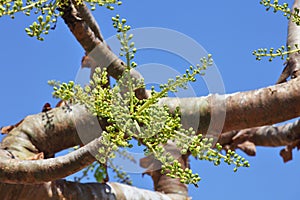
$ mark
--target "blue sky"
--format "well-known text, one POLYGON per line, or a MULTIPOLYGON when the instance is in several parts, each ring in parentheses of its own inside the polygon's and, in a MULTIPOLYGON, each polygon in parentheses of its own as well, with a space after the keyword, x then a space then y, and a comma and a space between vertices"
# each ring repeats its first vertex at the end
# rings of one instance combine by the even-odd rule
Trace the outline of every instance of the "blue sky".
MULTIPOLYGON (((126 18, 128 22, 133 28, 152 27, 159 27, 171 29, 182 33, 192 38, 204 47, 212 55, 224 82, 226 93, 256 89, 274 84, 279 76, 283 67, 283 61, 276 59, 270 63, 266 59, 258 63, 252 55, 252 51, 261 47, 276 48, 286 43, 287 25, 287 20, 279 13, 266 12, 263 6, 257 1, 240 1, 236 0, 224 1, 189 1, 188 3, 168 0, 163 1, 154 0, 150 1, 126 1, 112 13, 103 8, 97 8, 94 14, 106 39, 113 35, 115 31, 111 25, 111 17, 117 13, 126 18)), ((14 124, 26 116, 40 112, 44 103, 49 102, 55 106, 56 101, 51 96, 52 89, 46 82, 53 79, 64 81, 75 80, 84 51, 60 18, 56 30, 50 32, 43 43, 28 37, 23 29, 32 22, 34 18, 17 15, 15 20, 6 17, 0 18, 0 38, 2 49, 0 56, 1 62, 0 72, 1 76, 0 81, 1 100, 0 109, 0 126, 14 124)), ((233 173, 232 167, 225 166, 215 167, 211 164, 192 160, 192 168, 199 173, 202 178, 198 188, 190 187, 190 195, 195 199, 224 199, 237 200, 268 199, 273 200, 294 199, 298 197, 298 186, 296 181, 300 174, 299 169, 300 165, 298 152, 294 151, 294 160, 284 164, 279 154, 280 148, 257 148, 257 157, 247 157, 251 165, 250 169, 240 169, 237 173, 233 173)), ((169 66, 182 73, 188 65, 184 60, 166 52, 145 50, 137 54, 136 60, 138 64, 145 64, 155 62, 169 66)), ((148 177, 141 178, 141 174, 133 174, 133 181, 136 186, 151 189, 153 184, 148 177)), ((193 87, 198 96, 208 94, 201 79, 193 87)), ((293 1, 287 1, 290 5, 293 1)))

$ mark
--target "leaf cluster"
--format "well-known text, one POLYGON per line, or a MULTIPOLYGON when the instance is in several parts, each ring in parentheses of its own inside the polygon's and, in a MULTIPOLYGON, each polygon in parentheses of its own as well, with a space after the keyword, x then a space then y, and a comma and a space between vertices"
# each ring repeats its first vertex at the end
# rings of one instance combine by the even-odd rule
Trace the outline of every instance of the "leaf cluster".
MULTIPOLYGON (((90 112, 99 118, 99 120, 106 120, 108 124, 103 130, 101 134, 101 146, 98 151, 98 161, 103 165, 111 163, 110 159, 112 159, 117 155, 114 153, 122 148, 131 148, 130 140, 134 139, 137 140, 139 145, 143 145, 145 156, 151 155, 161 162, 162 166, 162 171, 172 178, 179 178, 182 183, 191 183, 196 185, 200 178, 197 173, 193 173, 191 169, 183 169, 177 158, 164 148, 168 141, 175 142, 182 155, 190 154, 199 159, 214 162, 215 165, 219 165, 223 159, 226 163, 235 165, 235 172, 238 166, 249 167, 249 163, 244 159, 233 152, 229 151, 224 156, 221 152, 221 147, 218 143, 216 151, 212 146, 212 140, 196 134, 192 128, 186 130, 182 128, 179 109, 172 115, 166 106, 159 106, 157 103, 161 98, 167 96, 168 92, 176 92, 179 87, 185 88, 187 83, 196 81, 196 76, 204 74, 201 72, 213 63, 211 55, 206 58, 202 58, 200 65, 192 66, 182 75, 168 81, 169 82, 160 86, 161 90, 157 92, 153 90, 150 98, 142 100, 136 98, 134 91, 138 88, 145 87, 143 80, 135 80, 130 77, 130 70, 137 65, 133 60, 136 50, 132 41, 133 35, 129 34, 130 26, 126 25, 126 20, 117 15, 113 19, 113 25, 118 31, 118 38, 121 44, 121 55, 125 57, 127 65, 127 69, 114 87, 104 87, 107 83, 107 71, 96 68, 93 78, 88 85, 83 88, 77 85, 72 82, 59 84, 55 86, 53 95, 70 103, 79 103, 85 105, 90 112)), ((127 176, 119 171, 115 170, 118 176, 122 178, 125 182, 128 180, 127 176)))
POLYGON ((293 12, 289 7, 288 3, 279 4, 278 0, 273 0, 273 2, 270 1, 272 0, 261 0, 260 3, 261 4, 266 7, 267 12, 268 11, 272 8, 273 8, 273 12, 275 13, 279 11, 283 12, 284 16, 286 16, 288 20, 289 19, 292 17, 292 21, 298 25, 300 25, 300 21, 299 10, 298 8, 294 8, 293 12))
POLYGON ((97 5, 103 7, 101 6, 105 6, 107 9, 111 10, 114 10, 114 4, 119 6, 122 5, 122 1, 118 0, 77 0, 77 1, 79 4, 85 2, 86 2, 91 6, 91 10, 93 11, 95 10, 97 5))
MULTIPOLYGON (((0 0, 0 17, 5 16, 9 16, 14 19, 16 13, 23 13, 27 16, 29 16, 33 13, 37 15, 37 20, 32 23, 29 27, 25 28, 27 35, 31 37, 35 37, 42 42, 44 39, 44 35, 48 34, 50 29, 55 29, 58 17, 64 14, 58 10, 64 6, 68 6, 71 1, 67 0, 24 0, 26 1, 20 0, 13 0, 15 1, 7 0, 0 0)), ((123 3, 118 0, 74 0, 74 4, 81 4, 87 2, 91 6, 91 10, 95 10, 96 5, 103 6, 111 10, 115 9, 114 8, 113 4, 120 5, 123 3)))
POLYGON ((259 61, 264 57, 269 57, 269 61, 271 62, 274 58, 279 57, 283 60, 288 59, 289 55, 295 53, 299 53, 300 51, 298 44, 294 44, 295 48, 293 49, 292 50, 291 46, 284 47, 286 46, 282 46, 274 51, 274 48, 270 48, 269 50, 266 48, 261 48, 252 52, 253 55, 256 56, 256 60, 260 60, 259 61))
MULTIPOLYGON (((253 55, 256 56, 256 60, 260 61, 263 57, 269 57, 269 61, 271 62, 276 57, 280 57, 283 61, 284 59, 288 60, 289 59, 289 55, 295 53, 299 53, 300 49, 298 48, 298 44, 295 44, 295 48, 290 47, 292 46, 287 46, 287 47, 283 45, 275 50, 274 48, 270 48, 269 50, 266 48, 261 48, 252 52, 253 55)), ((272 8, 273 8, 273 12, 276 13, 279 11, 283 12, 284 16, 288 17, 286 18, 288 19, 292 19, 292 22, 296 24, 298 27, 300 24, 299 8, 294 8, 294 10, 290 10, 288 3, 279 4, 278 0, 273 0, 273 2, 270 1, 272 0, 261 0, 260 3, 261 5, 265 6, 267 11, 268 11, 272 8)))

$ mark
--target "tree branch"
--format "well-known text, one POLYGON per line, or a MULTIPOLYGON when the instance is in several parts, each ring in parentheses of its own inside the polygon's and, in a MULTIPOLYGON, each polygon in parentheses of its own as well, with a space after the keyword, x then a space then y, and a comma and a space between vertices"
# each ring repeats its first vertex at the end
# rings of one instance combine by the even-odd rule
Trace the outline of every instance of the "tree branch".
POLYGON ((226 147, 224 149, 234 149, 239 148, 249 155, 255 155, 256 151, 254 146, 278 147, 279 146, 288 146, 280 152, 285 162, 292 160, 292 149, 296 147, 299 149, 300 145, 300 120, 297 121, 280 126, 265 126, 234 131, 223 133, 219 139, 219 143, 226 147))
POLYGON ((96 38, 97 38, 102 42, 104 42, 104 38, 101 33, 100 28, 94 17, 91 13, 91 12, 87 6, 86 6, 85 2, 82 2, 82 4, 75 3, 75 5, 73 1, 72 2, 75 6, 76 9, 79 13, 80 17, 82 17, 88 26, 93 32, 94 33, 96 38))
POLYGON ((0 182, 7 183, 15 183, 29 184, 27 183, 36 184, 41 183, 62 178, 72 174, 82 169, 90 164, 95 161, 95 157, 99 148, 101 145, 100 138, 98 138, 86 145, 66 155, 55 158, 51 158, 43 160, 28 160, 6 159, 0 159, 0 182))
POLYGON ((77 135, 78 128, 85 129, 85 135, 93 135, 93 131, 90 127, 94 127, 95 119, 85 108, 84 106, 76 105, 77 106, 55 108, 48 111, 33 115, 28 116, 19 123, 13 129, 9 131, 7 135, 3 140, 0 147, 10 152, 15 158, 22 159, 26 159, 38 153, 43 152, 46 157, 67 148, 82 144, 82 139, 86 144, 94 138, 85 139, 83 135, 77 135))
MULTIPOLYGON (((300 99, 300 79, 298 78, 282 84, 251 91, 234 93, 234 94, 220 96, 216 98, 212 95, 206 97, 190 98, 164 98, 159 102, 161 105, 166 104, 172 113, 178 107, 180 108, 181 114, 188 123, 184 126, 188 126, 190 121, 195 121, 195 116, 197 116, 196 120, 198 120, 198 133, 205 133, 208 129, 211 119, 217 116, 211 116, 212 111, 217 114, 223 112, 222 109, 226 109, 226 116, 223 128, 219 133, 233 130, 237 130, 254 127, 273 124, 281 122, 298 117, 300 114, 300 109, 299 105, 300 99), (217 105, 225 101, 226 107, 221 107, 217 105)), ((220 122, 216 121, 216 123, 222 123, 220 120, 220 122)))
POLYGON ((27 117, 13 129, 9 133, 3 140, 1 144, 0 177, 0 182, 17 183, 38 183, 57 179, 65 177, 78 171, 95 161, 95 157, 97 151, 101 144, 98 138, 92 142, 89 142, 96 138, 95 133, 95 126, 99 130, 98 120, 87 111, 84 106, 78 105, 68 107, 62 107, 53 109, 49 111, 27 117), (53 154, 59 151, 82 143, 82 141, 89 144, 65 156, 43 160, 35 160, 37 155, 41 153, 49 154, 53 154), (77 135, 77 131, 87 135, 77 135))
POLYGON ((83 199, 104 200, 102 199, 111 200, 129 200, 133 199, 158 200, 185 200, 179 197, 174 198, 170 198, 168 195, 157 192, 141 189, 134 187, 118 183, 110 183, 106 184, 94 183, 83 183, 71 182, 63 180, 58 180, 56 181, 33 185, 11 184, 0 183, 0 191, 6 191, 4 192, 0 192, 0 199, 5 200, 3 199, 16 200, 22 199, 39 200, 41 199, 46 200, 57 200, 66 199, 79 200, 83 199))
MULTIPOLYGON (((88 25, 84 20, 80 18, 80 15, 72 3, 70 6, 64 8, 62 17, 77 40, 85 50, 87 52, 88 56, 92 58, 96 64, 91 68, 92 72, 94 71, 94 67, 101 65, 101 67, 106 67, 109 75, 116 79, 120 78, 126 69, 125 63, 109 49, 107 45, 98 38, 96 36, 92 29, 88 25)), ((139 99, 143 99, 148 98, 148 94, 144 88, 140 88, 135 91, 136 95, 139 99)), ((136 80, 139 80, 143 78, 139 72, 133 69, 130 72, 131 77, 136 80)))

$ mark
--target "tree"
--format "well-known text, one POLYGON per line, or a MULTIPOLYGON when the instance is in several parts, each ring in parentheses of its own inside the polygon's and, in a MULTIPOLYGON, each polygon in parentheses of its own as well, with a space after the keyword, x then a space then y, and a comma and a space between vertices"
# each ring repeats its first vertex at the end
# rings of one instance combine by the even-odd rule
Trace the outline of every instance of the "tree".
MULTIPOLYGON (((286 84, 279 85, 274 87, 274 89, 267 88, 260 90, 262 94, 269 94, 264 98, 262 98, 264 105, 262 109, 261 106, 255 106, 260 104, 260 98, 253 98, 253 92, 243 93, 237 94, 231 97, 228 101, 231 103, 235 101, 239 98, 246 99, 247 95, 249 95, 249 105, 253 105, 253 107, 248 107, 249 110, 247 114, 244 109, 239 110, 239 105, 234 106, 234 104, 231 104, 232 107, 227 107, 227 117, 225 122, 224 131, 235 130, 279 122, 296 117, 298 116, 297 101, 297 79, 290 81, 286 84), (283 101, 282 105, 287 105, 282 109, 278 108, 278 99, 283 101), (237 115, 239 117, 241 116, 247 119, 247 123, 243 123, 243 118, 236 119, 237 115), (258 118, 261 116, 258 114, 262 114, 261 118, 258 118), (290 103, 283 103, 286 101, 290 103), (269 108, 266 110, 263 108, 269 108), (253 118, 254 115, 257 118, 253 118), (255 114, 248 113, 250 112, 255 114), (282 114, 284 111, 284 115, 282 114)), ((246 140, 249 140, 257 145, 267 146, 270 145, 283 146, 291 143, 291 141, 289 137, 284 140, 279 140, 278 143, 269 143, 269 141, 273 141, 269 135, 266 140, 255 140, 258 138, 254 137, 251 138, 245 137, 240 137, 246 134, 242 134, 237 138, 241 140, 234 140, 238 143, 228 143, 233 146, 238 145, 246 140)), ((59 143, 52 137, 48 141, 52 142, 56 145, 49 145, 59 149, 59 143)), ((50 151, 58 151, 56 150, 51 150, 51 148, 47 148, 42 151, 45 155, 53 153, 50 151)), ((230 136, 229 138, 236 134, 236 132, 232 132, 229 134, 223 134, 223 136, 230 136)), ((64 146, 68 142, 72 143, 72 140, 64 142, 64 146)), ((34 125, 32 121, 29 120, 31 125, 34 125)), ((254 136, 255 136, 260 132, 255 132, 254 136)), ((7 184, 3 184, 3 188, 7 186, 7 184)), ((263 131, 260 133, 271 133, 263 131)), ((16 186, 14 185, 13 189, 16 190, 16 186)), ((61 184, 64 182, 57 182, 61 184)), ((250 150, 254 150, 251 147, 250 150)), ((276 133, 274 136, 277 137, 276 133)), ((291 139, 294 141, 294 138, 291 139)))

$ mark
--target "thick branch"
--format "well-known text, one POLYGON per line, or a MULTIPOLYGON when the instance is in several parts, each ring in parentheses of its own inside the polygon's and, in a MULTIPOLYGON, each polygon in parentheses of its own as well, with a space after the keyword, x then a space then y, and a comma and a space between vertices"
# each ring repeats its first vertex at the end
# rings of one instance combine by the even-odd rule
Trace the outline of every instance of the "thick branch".
POLYGON ((282 126, 265 126, 256 128, 248 129, 241 131, 238 132, 236 138, 235 136, 235 140, 246 139, 254 143, 255 145, 260 146, 266 146, 275 147, 288 145, 300 139, 300 121, 298 120, 293 123, 289 123, 282 126))
POLYGON ((292 160, 292 151, 296 146, 299 150, 300 144, 300 120, 280 126, 265 126, 253 128, 245 129, 238 131, 234 131, 223 133, 219 139, 219 143, 222 144, 225 149, 234 149, 239 148, 243 151, 249 155, 256 155, 256 146, 269 146, 271 147, 286 146, 286 148, 282 150, 280 154, 283 158, 285 162, 292 160))
POLYGON ((43 160, 28 160, 6 159, 0 159, 0 182, 7 183, 21 183, 25 184, 29 183, 36 184, 59 179, 65 177, 74 173, 82 169, 90 164, 96 160, 94 156, 98 150, 100 146, 100 139, 98 138, 86 145, 77 150, 70 153, 66 155, 55 158, 51 158, 43 160))
POLYGON ((258 127, 223 133, 220 138, 219 142, 224 145, 230 144, 239 144, 244 142, 249 141, 253 143, 257 146, 275 147, 288 145, 300 139, 300 119, 292 123, 288 123, 281 126, 274 126, 276 125, 258 127))
MULTIPOLYGON (((219 133, 233 130, 237 130, 254 127, 273 124, 285 121, 300 116, 300 110, 299 104, 300 100, 300 78, 291 80, 287 83, 282 84, 251 91, 235 93, 230 95, 225 95, 224 98, 216 98, 219 99, 224 99, 226 107, 226 116, 223 128, 219 133)), ((170 108, 171 112, 175 110, 178 105, 186 122, 195 121, 195 116, 196 116, 199 124, 198 129, 199 132, 205 133, 208 129, 211 118, 211 112, 218 113, 222 113, 222 107, 216 105, 220 101, 212 101, 213 95, 200 98, 165 98, 160 101, 160 104, 165 104, 170 108), (212 110, 216 108, 220 110, 212 110)), ((222 121, 217 122, 215 123, 222 123, 222 121)))
MULTIPOLYGON (((102 199, 111 200, 130 200, 134 199, 157 200, 171 200, 171 198, 167 195, 157 192, 155 192, 117 183, 102 184, 98 183, 82 183, 70 182, 63 180, 56 180, 58 181, 49 182, 41 184, 29 185, 22 185, 20 184, 16 185, 0 183, 0 199, 3 200, 7 199, 12 200, 26 199, 35 200, 59 200, 63 199, 68 200, 79 200, 83 199, 104 200, 102 199)), ((183 198, 172 198, 174 200, 180 200, 183 198)))
MULTIPOLYGON (((81 16, 93 32, 94 33, 96 38, 97 38, 102 42, 104 42, 104 39, 101 33, 100 28, 94 17, 91 13, 91 12, 84 2, 82 2, 82 4, 75 3, 75 6, 79 13, 80 13, 80 18, 81 16), (77 4, 79 5, 76 5, 77 4)), ((72 2, 74 3, 73 0, 72 2)))
MULTIPOLYGON (((13 129, 12 129, 2 141, 1 148, 6 150, 13 154, 14 157, 20 159, 27 159, 37 153, 42 152, 44 153, 46 157, 67 148, 82 144, 83 136, 81 133, 81 139, 77 133, 79 128, 84 129, 86 135, 92 134, 91 129, 86 127, 93 127, 96 119, 86 110, 84 106, 77 105, 70 107, 63 107, 52 109, 46 112, 28 116, 24 119, 13 129)), ((84 143, 89 142, 85 140, 84 143)), ((88 141, 91 141, 93 138, 88 141)))

